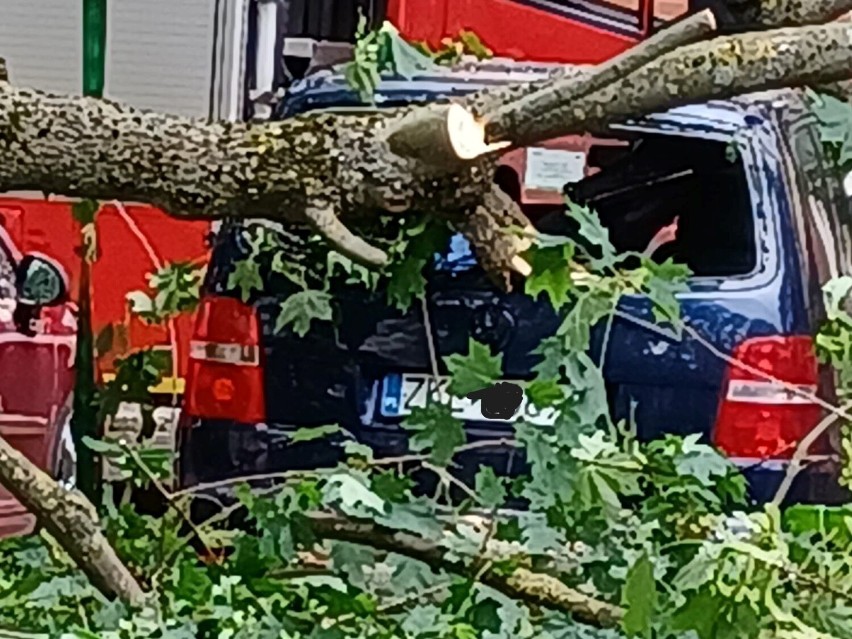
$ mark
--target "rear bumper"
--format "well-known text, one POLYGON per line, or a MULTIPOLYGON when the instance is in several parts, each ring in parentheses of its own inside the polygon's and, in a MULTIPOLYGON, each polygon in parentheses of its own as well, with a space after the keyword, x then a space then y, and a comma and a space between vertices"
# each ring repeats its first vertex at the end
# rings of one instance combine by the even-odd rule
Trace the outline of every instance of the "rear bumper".
MULTIPOLYGON (((820 459, 807 462, 795 477, 786 495, 785 504, 812 504, 839 505, 852 501, 852 494, 841 486, 838 481, 840 468, 838 459, 820 459)), ((786 461, 765 461, 749 459, 733 459, 733 463, 738 466, 748 482, 750 498, 757 503, 765 503, 772 501, 784 481, 789 469, 790 463, 786 461)))
MULTIPOLYGON (((344 460, 341 438, 329 438, 293 444, 286 435, 293 428, 243 424, 226 421, 198 420, 181 429, 179 437, 180 455, 179 479, 183 488, 246 477, 254 477, 294 470, 306 470, 333 466, 344 460)), ((838 466, 836 461, 828 460, 806 465, 792 483, 785 503, 837 504, 852 502, 852 494, 841 488, 837 482, 838 466)), ((499 476, 516 476, 528 469, 523 450, 500 444, 462 452, 454 458, 453 475, 472 486, 479 466, 491 466, 499 476)), ((787 463, 733 460, 748 480, 750 497, 757 503, 765 503, 773 499, 787 472, 787 463)), ((373 425, 354 432, 360 442, 369 446, 377 459, 401 456, 409 453, 407 434, 398 427, 386 425, 373 425)), ((512 438, 512 428, 499 426, 486 428, 468 427, 467 438, 469 443, 492 441, 512 438)), ((420 491, 431 494, 436 487, 433 473, 414 472, 420 491)), ((231 491, 216 490, 220 499, 231 491)))

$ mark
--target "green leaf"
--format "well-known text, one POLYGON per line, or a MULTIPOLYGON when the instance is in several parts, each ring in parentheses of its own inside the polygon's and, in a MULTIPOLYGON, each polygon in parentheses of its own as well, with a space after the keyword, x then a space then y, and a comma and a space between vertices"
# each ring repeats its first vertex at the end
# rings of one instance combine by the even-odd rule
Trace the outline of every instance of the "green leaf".
POLYGON ((364 508, 372 514, 383 514, 387 509, 386 502, 355 476, 343 473, 334 474, 329 480, 327 488, 329 500, 339 503, 342 510, 351 516, 364 516, 364 508))
POLYGON ((547 295, 552 305, 558 310, 570 300, 569 294, 573 287, 569 265, 570 261, 573 257, 574 247, 571 243, 553 247, 543 247, 537 246, 530 249, 529 254, 529 261, 533 272, 525 279, 525 290, 528 295, 534 297, 543 292, 547 295))
POLYGON ((629 637, 651 637, 652 623, 658 598, 653 564, 647 554, 643 554, 629 570, 622 595, 622 604, 627 608, 622 624, 624 630, 629 637))
POLYGON ((234 270, 229 274, 228 283, 228 288, 233 289, 239 289, 242 301, 247 303, 251 296, 252 292, 256 290, 263 291, 263 281, 260 274, 260 265, 253 259, 238 260, 234 264, 234 270))
POLYGON ((569 351, 587 351, 589 347, 592 327, 616 309, 617 297, 607 290, 595 288, 580 295, 560 326, 557 333, 564 341, 565 348, 569 351))
POLYGON ((328 437, 330 435, 342 432, 339 425, 333 424, 314 427, 304 427, 298 429, 290 435, 290 441, 294 443, 305 442, 328 437))
POLYGON ((544 379, 540 376, 526 387, 526 394, 533 406, 540 410, 551 407, 565 399, 565 392, 555 379, 544 379))
POLYGON ((409 443, 412 450, 417 451, 430 451, 432 463, 442 466, 447 465, 452 458, 456 448, 465 442, 466 438, 462 422, 453 416, 450 407, 438 404, 433 404, 423 408, 415 408, 405 419, 402 424, 403 428, 414 433, 409 443))
POLYGON ((841 276, 829 280, 822 288, 827 319, 831 320, 848 318, 842 306, 852 290, 852 276, 841 276))
POLYGON ((96 215, 100 207, 98 202, 87 199, 76 202, 72 204, 72 214, 75 220, 80 224, 84 226, 94 223, 96 215))
POLYGON ((125 299, 129 302, 131 312, 143 316, 149 315, 154 313, 154 301, 145 291, 132 291, 126 294, 125 299))
POLYGON ((388 269, 389 279, 387 287, 387 294, 389 302, 396 308, 400 310, 406 310, 410 307, 413 300, 422 297, 425 293, 426 282, 423 271, 427 261, 423 258, 412 256, 407 256, 402 259, 392 262, 388 269))
POLYGON ((671 258, 660 264, 648 259, 643 259, 644 278, 642 284, 643 291, 653 303, 653 311, 655 318, 658 322, 667 322, 676 324, 680 318, 680 307, 675 294, 685 291, 687 287, 686 283, 690 273, 689 269, 685 265, 675 264, 671 258))
POLYGON ((371 487, 373 491, 385 500, 389 502, 396 503, 405 501, 411 490, 415 486, 413 480, 408 476, 391 470, 377 472, 371 476, 371 487))
POLYGON ((464 397, 472 392, 488 387, 501 378, 502 374, 502 354, 492 356, 488 347, 470 338, 466 357, 455 353, 445 358, 445 362, 452 377, 448 389, 451 394, 460 397, 464 397))
POLYGON ((307 290, 293 294, 281 303, 278 317, 275 328, 275 332, 279 332, 288 326, 292 326, 293 331, 302 338, 308 333, 312 321, 331 321, 333 316, 330 293, 314 290, 307 290))
POLYGON ((617 252, 610 241, 609 232, 602 224, 598 215, 589 208, 567 200, 567 215, 578 223, 580 236, 583 240, 601 253, 601 257, 593 260, 596 265, 601 268, 613 266, 617 261, 617 252))
POLYGON ((491 466, 481 466, 475 478, 475 490, 485 506, 491 508, 496 508, 504 504, 507 495, 503 480, 497 476, 494 470, 491 466))
POLYGON ((700 639, 715 639, 715 626, 720 614, 721 600, 705 590, 690 593, 685 604, 673 615, 671 626, 674 631, 694 631, 700 639))
POLYGON ((83 439, 83 443, 92 450, 100 454, 108 456, 120 456, 125 454, 124 450, 118 443, 109 441, 93 439, 93 438, 86 436, 83 439))
POLYGON ((402 238, 395 246, 395 257, 387 269, 388 280, 387 289, 388 302, 400 310, 408 310, 413 300, 424 296, 426 283, 424 270, 435 254, 445 250, 449 242, 450 232, 446 223, 432 219, 415 218, 402 230, 402 238))
POLYGON ((502 625, 502 621, 499 613, 502 606, 498 602, 492 599, 485 599, 474 604, 468 612, 467 616, 472 626, 481 631, 486 631, 492 633, 498 633, 502 625))
POLYGON ((190 263, 184 262, 174 262, 168 264, 149 276, 149 286, 155 291, 154 304, 156 313, 159 319, 166 319, 181 313, 194 311, 200 299, 200 289, 204 276, 205 269, 197 267, 190 263))

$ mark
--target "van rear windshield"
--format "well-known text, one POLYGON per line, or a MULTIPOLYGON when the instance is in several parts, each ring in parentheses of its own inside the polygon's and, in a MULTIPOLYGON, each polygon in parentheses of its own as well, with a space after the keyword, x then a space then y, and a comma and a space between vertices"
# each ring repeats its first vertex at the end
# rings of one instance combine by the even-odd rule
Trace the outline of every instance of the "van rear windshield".
MULTIPOLYGON (((665 135, 647 135, 630 140, 626 146, 592 147, 587 156, 588 176, 566 187, 567 197, 597 213, 603 225, 608 229, 611 241, 618 251, 644 251, 655 237, 669 239, 653 252, 655 262, 669 259, 687 266, 696 277, 716 277, 744 275, 754 271, 757 261, 754 212, 743 165, 735 150, 724 143, 704 139, 665 135)), ((562 206, 525 205, 523 209, 540 231, 553 234, 572 234, 574 230, 562 206)), ((517 200, 520 196, 520 180, 515 172, 505 166, 498 169, 497 183, 517 200)))

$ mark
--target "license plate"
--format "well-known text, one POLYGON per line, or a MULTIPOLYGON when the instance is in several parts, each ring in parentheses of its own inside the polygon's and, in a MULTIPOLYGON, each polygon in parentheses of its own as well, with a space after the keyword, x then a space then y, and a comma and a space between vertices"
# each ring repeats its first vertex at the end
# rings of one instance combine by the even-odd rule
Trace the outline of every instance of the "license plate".
MULTIPOLYGON (((425 408, 428 404, 438 403, 450 406, 455 417, 465 421, 472 421, 505 423, 517 421, 524 421, 538 425, 554 425, 558 412, 551 408, 540 410, 533 406, 525 393, 520 406, 511 420, 490 419, 483 416, 480 401, 452 396, 448 391, 450 379, 445 377, 437 379, 431 376, 411 374, 393 374, 385 377, 383 384, 381 400, 381 413, 387 417, 399 417, 408 415, 416 408, 425 408)), ((523 388, 523 382, 511 382, 519 385, 523 388)))

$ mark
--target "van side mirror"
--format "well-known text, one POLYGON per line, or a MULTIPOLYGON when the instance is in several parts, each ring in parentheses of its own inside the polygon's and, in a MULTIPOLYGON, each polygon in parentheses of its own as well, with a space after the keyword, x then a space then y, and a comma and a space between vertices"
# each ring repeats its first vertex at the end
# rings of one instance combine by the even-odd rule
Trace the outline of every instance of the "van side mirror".
POLYGON ((62 266, 54 260, 43 255, 34 253, 26 255, 19 262, 15 271, 16 278, 17 302, 27 306, 40 307, 57 305, 65 301, 69 292, 68 276, 62 266))

